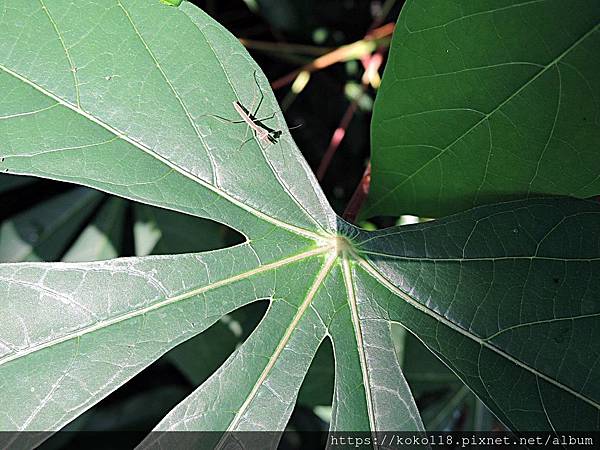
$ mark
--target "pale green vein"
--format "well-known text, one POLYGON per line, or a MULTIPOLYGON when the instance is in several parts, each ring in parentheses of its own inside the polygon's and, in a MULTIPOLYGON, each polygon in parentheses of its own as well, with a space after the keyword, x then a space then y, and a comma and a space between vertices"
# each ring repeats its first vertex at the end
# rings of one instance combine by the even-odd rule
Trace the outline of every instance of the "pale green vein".
POLYGON ((65 151, 86 149, 90 148, 99 147, 116 141, 119 137, 114 137, 104 141, 74 146, 66 147, 45 149, 34 153, 26 153, 24 154, 14 153, 4 158, 6 159, 13 158, 32 158, 37 156, 55 153, 65 151))
POLYGON ((29 111, 18 113, 11 114, 3 116, 0 116, 0 120, 4 120, 21 117, 33 115, 49 110, 59 105, 59 103, 55 103, 51 105, 46 107, 31 111, 29 111))
POLYGON ((541 256, 513 256, 491 257, 475 257, 453 258, 421 257, 414 257, 367 250, 360 250, 360 254, 374 256, 390 259, 406 261, 429 262, 435 263, 438 262, 454 262, 458 263, 479 262, 487 262, 528 260, 531 261, 535 260, 569 262, 587 262, 600 261, 600 257, 596 258, 565 258, 541 256))
POLYGON ((363 269, 377 280, 391 292, 405 301, 416 309, 460 334, 477 343, 481 346, 495 353, 536 376, 565 391, 595 408, 600 410, 600 404, 576 391, 568 386, 558 381, 543 373, 514 357, 497 347, 491 344, 485 339, 481 338, 462 328, 451 321, 442 315, 428 308, 394 285, 383 275, 367 261, 350 249, 351 254, 357 261, 363 269))
POLYGON ((372 386, 367 368, 367 362, 364 347, 361 322, 359 316, 355 290, 347 252, 344 252, 342 259, 343 275, 344 281, 346 288, 356 342, 359 355, 363 382, 367 406, 367 411, 371 430, 376 430, 376 424, 371 391, 372 386))
POLYGON ((546 2, 548 0, 530 0, 528 1, 514 4, 489 10, 480 11, 456 18, 449 21, 445 23, 422 29, 411 31, 405 23, 406 29, 411 33, 418 33, 438 28, 443 28, 453 23, 461 21, 466 19, 483 15, 493 14, 493 13, 519 8, 533 4, 542 3, 546 2))
MULTIPOLYGON (((332 249, 331 245, 319 247, 269 264, 262 265, 256 268, 219 281, 177 295, 136 310, 131 311, 91 325, 30 347, 24 350, 0 358, 0 366, 11 361, 59 344, 119 323, 138 317, 172 304, 236 282, 250 278, 255 275, 279 268, 308 258, 326 253, 332 249)), ((52 268, 84 267, 95 263, 51 263, 52 268)), ((9 280, 15 284, 19 284, 19 280, 9 280)), ((37 265, 20 263, 18 266, 37 265)), ((48 263, 39 263, 46 267, 48 263)))
POLYGON ((556 430, 551 420, 545 405, 545 403, 542 395, 538 378, 536 378, 536 384, 541 406, 547 421, 551 428, 554 433, 556 433, 556 430))
MULTIPOLYGON (((285 332, 279 343, 246 399, 239 409, 228 427, 227 431, 234 431, 237 427, 241 419, 261 387, 272 370, 281 354, 287 345, 292 335, 306 311, 310 306, 323 282, 329 273, 337 257, 336 251, 329 252, 327 259, 318 273, 311 287, 285 332)), ((224 435, 215 448, 221 448, 228 435, 224 435)))
POLYGON ((483 70, 492 68, 496 68, 514 65, 519 66, 531 66, 540 68, 544 69, 544 65, 532 62, 522 61, 512 61, 510 62, 506 62, 495 64, 481 66, 471 67, 463 69, 447 72, 439 72, 434 74, 403 78, 396 78, 393 82, 418 80, 432 78, 441 77, 474 71, 483 70))
POLYGON ((74 83, 74 87, 76 96, 76 103, 79 108, 81 108, 80 97, 79 83, 77 73, 77 67, 74 63, 69 52, 62 35, 59 30, 57 25, 45 4, 43 0, 38 0, 41 6, 48 18, 51 23, 54 30, 57 35, 62 47, 64 51, 70 67, 70 71, 72 75, 74 83))
POLYGON ((179 173, 213 192, 236 206, 260 219, 279 227, 308 238, 316 240, 320 244, 324 244, 325 236, 285 222, 272 217, 238 200, 221 189, 217 187, 164 157, 149 147, 127 135, 121 131, 75 105, 59 97, 33 81, 14 71, 1 64, 0 69, 16 78, 73 111, 105 129, 117 137, 127 142, 140 150, 157 159, 166 165, 179 173))
POLYGON ((429 114, 443 112, 452 112, 463 111, 476 113, 483 116, 485 113, 481 111, 471 108, 464 107, 462 108, 442 108, 430 110, 414 112, 392 117, 386 118, 382 120, 382 123, 386 124, 387 127, 392 126, 388 123, 401 119, 409 117, 416 117, 429 114))
MULTIPOLYGON (((63 380, 68 377, 80 354, 80 340, 78 339, 75 351, 68 365, 63 371, 59 378, 54 382, 51 388, 46 395, 40 402, 37 408, 35 408, 27 419, 23 423, 19 429, 19 431, 26 430, 30 423, 37 417, 40 412, 51 400, 58 389, 60 389, 63 380)), ((10 448, 8 446, 4 448, 10 448)))
POLYGON ((543 149, 537 161, 535 172, 528 186, 528 195, 531 191, 532 185, 538 176, 542 162, 547 151, 550 143, 553 139, 557 124, 561 106, 562 94, 562 77, 560 67, 557 63, 556 67, 558 78, 557 104, 555 113, 551 129, 549 133, 543 149))
POLYGON ((218 185, 217 178, 217 172, 215 163, 211 154, 204 140, 185 103, 164 71, 158 60, 148 45, 136 26, 127 10, 123 5, 120 0, 116 1, 124 13, 140 41, 152 59, 155 65, 171 91, 177 100, 185 115, 187 120, 192 127, 196 135, 201 142, 209 161, 211 167, 212 181, 214 185, 218 185))
MULTIPOLYGON (((270 157, 266 153, 265 149, 262 145, 260 139, 257 138, 256 133, 251 131, 253 138, 263 157, 266 163, 277 180, 290 198, 296 205, 300 209, 306 214, 307 218, 317 226, 321 230, 321 226, 313 217, 306 208, 289 189, 285 182, 274 167, 270 157)), ((228 72, 212 46, 207 46, 217 62, 220 66, 230 88, 239 103, 243 103, 243 101, 238 94, 230 77, 228 72)), ((202 35, 207 42, 210 42, 204 31, 185 11, 184 14, 202 35)), ((263 96, 264 94, 259 84, 258 89, 263 96)), ((248 129, 246 124, 246 134, 248 129)))
POLYGON ((536 80, 540 77, 549 69, 555 65, 578 45, 600 28, 600 22, 581 36, 566 49, 528 80, 520 87, 473 125, 455 139, 440 152, 417 169, 400 183, 378 198, 378 200, 372 204, 370 209, 374 208, 395 192, 402 186, 413 178, 434 161, 438 159, 457 143, 487 120, 509 102, 523 91, 536 80))
POLYGON ((572 321, 600 317, 600 312, 596 313, 586 314, 575 316, 554 318, 535 321, 525 323, 521 323, 502 329, 495 333, 482 340, 489 341, 495 338, 504 333, 521 328, 526 327, 544 324, 566 321, 572 321))

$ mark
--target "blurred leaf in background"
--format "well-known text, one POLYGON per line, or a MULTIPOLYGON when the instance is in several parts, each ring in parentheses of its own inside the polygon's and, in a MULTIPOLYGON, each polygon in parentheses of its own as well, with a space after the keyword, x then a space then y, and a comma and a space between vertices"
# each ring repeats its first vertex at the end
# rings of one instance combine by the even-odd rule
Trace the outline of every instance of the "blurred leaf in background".
POLYGON ((124 199, 114 197, 110 197, 105 199, 104 203, 97 213, 85 228, 81 232, 62 259, 64 262, 76 262, 105 260, 115 258, 121 256, 125 229, 125 214, 127 203, 124 199))
POLYGON ((77 188, 51 199, 2 222, 0 226, 0 261, 5 262, 38 261, 51 261, 60 258, 68 246, 102 199, 103 195, 97 191, 85 188, 77 188))
POLYGON ((35 178, 24 177, 5 174, 0 174, 0 194, 4 193, 17 188, 31 183, 35 181, 35 178))

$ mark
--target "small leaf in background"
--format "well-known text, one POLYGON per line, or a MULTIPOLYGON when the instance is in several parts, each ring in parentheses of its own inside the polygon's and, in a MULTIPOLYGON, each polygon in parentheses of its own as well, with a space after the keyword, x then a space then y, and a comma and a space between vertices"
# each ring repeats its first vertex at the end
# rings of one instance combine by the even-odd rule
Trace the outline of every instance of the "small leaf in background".
POLYGON ((419 406, 426 429, 430 431, 489 431, 497 421, 489 411, 449 368, 438 359, 415 337, 407 332, 404 339, 403 348, 403 371, 419 406))
POLYGON ((333 350, 330 339, 325 339, 316 353, 298 394, 298 402, 307 407, 314 408, 320 406, 330 406, 332 401, 334 389, 335 366, 333 350))
POLYGON ((0 194, 26 185, 31 183, 35 181, 35 178, 23 177, 13 176, 4 174, 0 174, 0 194))
POLYGON ((66 262, 79 262, 104 260, 118 257, 122 244, 123 238, 125 214, 127 203, 123 199, 117 198, 109 198, 104 204, 91 222, 86 227, 62 259, 66 262))
POLYGON ((167 210, 139 204, 134 204, 134 229, 135 251, 136 255, 141 256, 152 254, 174 254, 212 250, 243 241, 240 238, 236 239, 235 232, 230 231, 222 225, 212 221, 200 219, 196 217, 167 210))
POLYGON ((208 378, 249 336, 264 315, 267 306, 262 302, 257 302, 246 306, 222 317, 211 327, 203 333, 181 344, 169 352, 166 357, 185 375, 194 386, 198 386, 208 378))
POLYGON ((45 261, 60 258, 80 229, 102 199, 102 194, 90 189, 78 188, 64 194, 58 195, 52 199, 3 222, 0 226, 0 261, 5 262, 32 261, 45 261))

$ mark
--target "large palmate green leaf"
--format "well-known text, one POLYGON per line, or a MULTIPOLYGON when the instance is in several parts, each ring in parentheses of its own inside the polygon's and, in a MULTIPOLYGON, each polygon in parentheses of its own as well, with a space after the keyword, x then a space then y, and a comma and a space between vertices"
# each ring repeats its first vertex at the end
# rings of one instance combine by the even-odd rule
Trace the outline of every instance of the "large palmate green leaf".
POLYGON ((354 296, 351 282, 338 257, 337 220, 286 130, 274 146, 253 138, 245 124, 222 123, 210 114, 235 118, 234 99, 245 105, 260 104, 259 115, 278 112, 268 124, 276 130, 286 127, 272 94, 266 92, 263 75, 234 38, 195 7, 185 3, 177 9, 144 1, 120 1, 109 3, 55 1, 15 6, 5 1, 0 10, 0 81, 8 93, 5 115, 12 117, 0 122, 2 170, 77 182, 136 200, 221 221, 247 235, 247 241, 235 247, 202 254, 128 259, 86 264, 8 265, 2 268, 2 388, 20 382, 2 401, 2 429, 57 429, 136 374, 170 348, 209 327, 225 313, 261 298, 273 299, 261 326, 204 387, 219 383, 225 369, 235 388, 222 395, 210 420, 185 420, 186 428, 242 429, 252 414, 260 414, 265 397, 286 400, 261 418, 264 427, 283 428, 314 352, 329 333, 344 357, 338 361, 336 421, 347 429, 393 428, 421 429, 421 422, 396 360, 389 361, 387 372, 370 374, 366 361, 381 347, 386 348, 390 333, 363 336, 354 296), (395 393, 404 406, 390 408, 390 393, 395 393), (114 35, 120 36, 120 52, 114 52, 114 35), (291 377, 287 365, 290 358, 296 368, 291 377), (24 367, 40 367, 20 375, 24 367), (61 286, 43 287, 58 281, 61 286))
POLYGON ((424 2, 408 0, 399 17, 382 84, 374 109, 372 133, 372 173, 370 198, 364 216, 408 214, 436 217, 480 204, 533 195, 554 194, 588 197, 600 193, 600 97, 600 3, 596 0, 540 0, 528 1, 506 0, 480 0, 473 2, 442 0, 424 2))
POLYGON ((391 320, 399 321, 412 331, 470 387, 512 429, 597 429, 600 403, 600 369, 595 365, 599 357, 600 281, 597 275, 600 268, 600 219, 598 205, 593 202, 554 199, 513 202, 475 209, 441 221, 377 232, 357 246, 365 256, 359 267, 381 283, 377 286, 371 279, 365 287, 376 291, 374 307, 387 312, 391 320))
MULTIPOLYGON (((21 263, 0 265, 0 430, 56 430, 73 419, 174 347, 206 329, 228 313, 256 301, 267 300, 270 306, 256 329, 214 374, 158 424, 156 430, 282 430, 291 414, 301 383, 321 342, 330 338, 335 358, 332 430, 423 430, 422 423, 394 351, 391 322, 400 321, 446 363, 508 424, 517 429, 581 428, 597 421, 600 396, 598 367, 598 275, 600 208, 594 203, 568 199, 532 200, 485 207, 440 221, 368 233, 337 219, 291 138, 265 78, 236 40, 204 13, 184 1, 179 9, 143 0, 100 2, 56 0, 16 5, 4 0, 0 9, 0 86, 27 101, 7 102, 0 114, 15 116, 0 122, 2 168, 10 173, 34 175, 83 184, 138 201, 222 222, 244 234, 246 241, 232 247, 199 253, 138 257, 86 263, 21 263), (224 123, 210 115, 234 116, 233 100, 249 105, 260 97, 254 74, 264 95, 259 114, 276 113, 269 126, 283 133, 274 145, 261 141, 243 124, 224 123)), ((209 435, 200 444, 206 447, 226 446, 229 435, 209 435)), ((168 447, 172 435, 152 434, 143 445, 168 447)))

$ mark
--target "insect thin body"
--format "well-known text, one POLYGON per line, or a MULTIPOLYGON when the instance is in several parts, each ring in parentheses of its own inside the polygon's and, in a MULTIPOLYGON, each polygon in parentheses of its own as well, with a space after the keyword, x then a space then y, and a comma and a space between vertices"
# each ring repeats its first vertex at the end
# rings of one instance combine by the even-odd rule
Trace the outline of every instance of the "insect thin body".
POLYGON ((265 139, 272 143, 276 143, 278 138, 281 134, 281 131, 271 129, 265 125, 258 119, 253 116, 247 109, 243 107, 239 101, 233 101, 233 106, 236 111, 245 123, 255 132, 257 136, 260 141, 264 141, 265 139))

